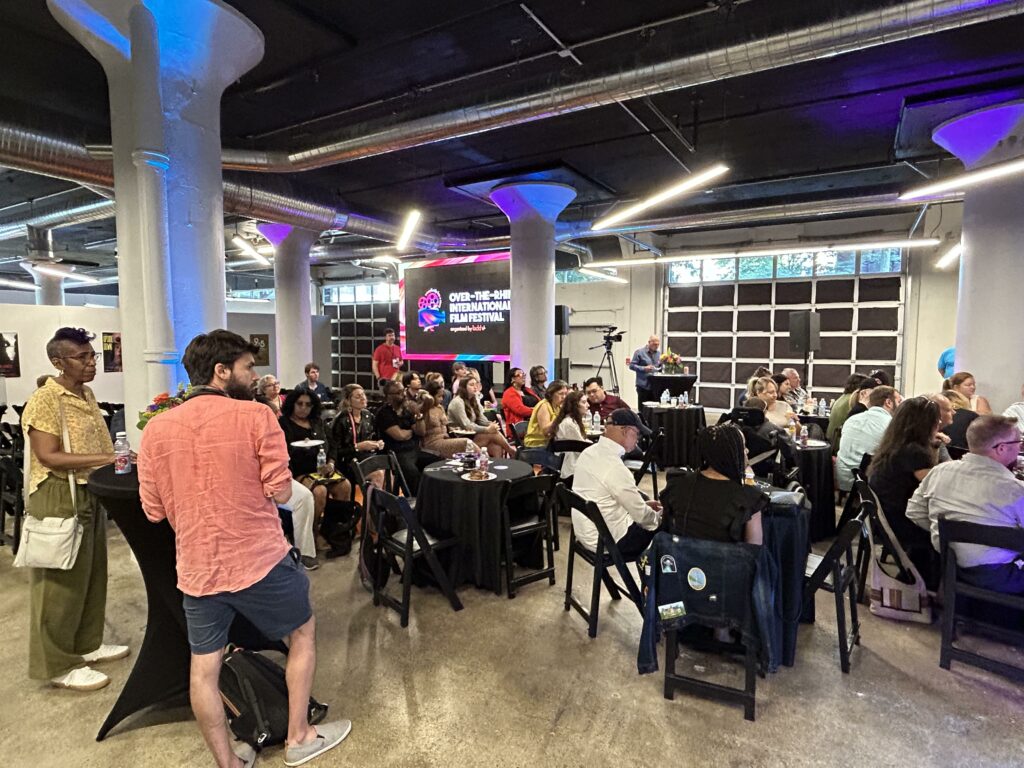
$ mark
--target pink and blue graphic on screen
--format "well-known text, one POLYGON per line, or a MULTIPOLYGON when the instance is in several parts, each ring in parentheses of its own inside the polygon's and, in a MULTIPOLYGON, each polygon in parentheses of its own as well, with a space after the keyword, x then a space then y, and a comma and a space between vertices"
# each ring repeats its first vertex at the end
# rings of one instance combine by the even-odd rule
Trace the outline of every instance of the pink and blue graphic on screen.
POLYGON ((432 288, 418 299, 418 325, 424 332, 434 332, 446 319, 446 313, 441 309, 442 299, 440 292, 436 288, 432 288))

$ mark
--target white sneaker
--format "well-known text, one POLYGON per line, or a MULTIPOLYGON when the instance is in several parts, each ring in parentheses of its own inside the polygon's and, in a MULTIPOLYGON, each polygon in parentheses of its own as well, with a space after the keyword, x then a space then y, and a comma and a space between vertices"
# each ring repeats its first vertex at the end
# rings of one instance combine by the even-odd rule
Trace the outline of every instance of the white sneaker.
POLYGON ((110 683, 110 679, 104 674, 87 666, 75 669, 62 676, 51 679, 51 684, 55 687, 79 691, 91 691, 101 689, 110 683))
POLYGON ((129 655, 129 646, 102 644, 99 648, 92 652, 83 655, 83 660, 88 663, 98 663, 125 658, 129 655))

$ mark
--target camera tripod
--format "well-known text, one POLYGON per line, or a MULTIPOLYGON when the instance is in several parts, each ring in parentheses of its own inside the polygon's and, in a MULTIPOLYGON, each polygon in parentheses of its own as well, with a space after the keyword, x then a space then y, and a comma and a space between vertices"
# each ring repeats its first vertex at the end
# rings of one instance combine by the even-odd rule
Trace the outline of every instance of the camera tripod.
POLYGON ((613 342, 611 338, 606 337, 602 343, 588 348, 590 350, 604 347, 604 352, 595 375, 597 377, 601 377, 606 365, 608 369, 608 379, 605 383, 609 385, 606 389, 618 395, 619 391, 619 382, 612 349, 613 342))

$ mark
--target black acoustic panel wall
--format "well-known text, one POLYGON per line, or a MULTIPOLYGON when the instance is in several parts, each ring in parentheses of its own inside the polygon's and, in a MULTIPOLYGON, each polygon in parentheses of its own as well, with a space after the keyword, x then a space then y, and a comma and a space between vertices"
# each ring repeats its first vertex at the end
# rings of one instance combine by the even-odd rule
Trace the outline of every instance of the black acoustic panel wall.
POLYGON ((670 335, 667 342, 672 351, 684 357, 688 356, 692 357, 697 355, 697 345, 698 337, 694 336, 672 336, 670 335))
POLYGON ((837 309, 824 309, 820 310, 820 327, 821 331, 837 331, 848 332, 852 329, 853 317, 853 308, 839 308, 837 309))
POLYGON ((372 359, 365 357, 361 357, 357 359, 357 366, 356 370, 363 373, 372 373, 372 359))
POLYGON ((368 319, 372 317, 372 305, 368 304, 355 304, 356 313, 356 317, 360 319, 368 319))
POLYGON ((702 357, 712 357, 733 358, 733 337, 702 336, 701 340, 700 353, 702 357))
POLYGON ((694 312, 670 312, 668 315, 668 330, 670 333, 674 331, 686 331, 695 332, 697 329, 698 317, 698 313, 694 312))
POLYGON ((815 361, 824 359, 839 360, 850 360, 852 356, 852 337, 848 336, 821 336, 821 349, 814 354, 815 361))
POLYGON ((766 364, 767 360, 759 363, 738 363, 736 366, 736 383, 742 383, 745 385, 748 380, 753 377, 756 370, 766 364))
POLYGON ((752 311, 741 311, 737 312, 737 331, 754 331, 767 332, 771 331, 771 310, 754 310, 752 311))
POLYGON ((756 283, 746 284, 742 283, 738 285, 737 302, 739 306, 766 305, 772 304, 772 283, 756 283))
POLYGON ((706 408, 718 408, 727 409, 732 407, 733 402, 732 389, 724 387, 713 387, 700 385, 699 398, 700 404, 706 408))
POLYGON ((779 332, 783 332, 788 333, 789 327, 789 316, 790 310, 778 309, 773 312, 774 331, 779 332))
POLYGON ((894 277, 891 278, 860 279, 858 302, 862 303, 881 301, 898 301, 900 297, 900 278, 894 277))
POLYGON ((824 280, 818 282, 816 288, 815 301, 817 304, 828 303, 851 303, 854 299, 854 280, 824 280))
POLYGON ((374 344, 370 339, 361 338, 357 340, 357 347, 356 345, 357 354, 362 355, 372 355, 374 344))
POLYGON ((896 358, 897 350, 897 340, 895 336, 857 336, 857 360, 892 360, 896 358))
POLYGON ((811 301, 811 294, 812 284, 809 282, 792 282, 788 283, 782 282, 776 284, 775 297, 775 305, 809 304, 811 301))
POLYGON ((733 367, 731 362, 702 362, 700 366, 699 377, 700 383, 732 383, 732 371, 733 367))
POLYGON ((899 326, 898 309, 894 307, 862 308, 859 309, 858 322, 858 330, 898 331, 899 326))
POLYGON ((736 338, 736 358, 753 358, 767 361, 770 356, 770 338, 766 337, 741 337, 736 338))
POLYGON ((338 317, 344 319, 350 319, 355 317, 355 305, 338 305, 336 308, 338 313, 338 317))
POLYGON ((699 286, 684 286, 682 287, 671 287, 669 290, 669 306, 673 308, 686 307, 697 307, 699 304, 699 286))
POLYGON ((354 355, 356 346, 354 339, 343 339, 338 342, 340 353, 344 355, 354 355))
MULTIPOLYGON (((391 310, 391 305, 388 303, 383 303, 379 302, 373 304, 373 316, 376 318, 382 318, 387 317, 391 310)), ((398 329, 396 326, 394 329, 397 333, 398 329)))
POLYGON ((726 285, 704 286, 702 297, 702 306, 706 307, 713 306, 733 306, 735 293, 735 287, 731 284, 726 285))
POLYGON ((814 363, 813 372, 813 387, 819 387, 842 388, 846 382, 851 373, 851 368, 849 364, 841 364, 831 365, 814 363))
POLYGON ((705 311, 701 313, 701 332, 716 331, 733 331, 733 311, 705 311))

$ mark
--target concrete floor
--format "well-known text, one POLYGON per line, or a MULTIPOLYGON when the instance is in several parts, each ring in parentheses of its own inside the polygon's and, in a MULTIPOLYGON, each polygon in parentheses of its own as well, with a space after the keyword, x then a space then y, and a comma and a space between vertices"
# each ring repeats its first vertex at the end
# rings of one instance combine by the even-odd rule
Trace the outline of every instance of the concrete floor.
MULTIPOLYGON (((797 665, 758 681, 756 723, 745 722, 741 708, 677 694, 675 701, 663 699, 661 674, 638 676, 635 663, 641 618, 627 602, 603 602, 599 637, 589 640, 581 617, 562 610, 565 552, 558 553, 558 584, 528 584, 514 600, 467 587, 459 590, 466 609, 454 614, 437 590, 414 589, 410 627, 400 629, 397 614, 374 606, 357 580, 354 557, 328 562, 310 575, 319 625, 316 697, 331 704, 331 715, 352 718, 355 727, 345 743, 311 765, 464 766, 594 766, 640 764, 731 766, 1024 766, 1024 690, 1003 679, 959 664, 950 673, 938 667, 939 628, 889 622, 862 612, 862 641, 849 676, 839 672, 832 596, 819 595, 817 624, 801 628, 797 665)), ((142 714, 119 727, 101 744, 93 739, 129 672, 132 658, 104 666, 113 683, 102 691, 87 694, 53 690, 26 678, 27 577, 11 567, 8 548, 0 549, 0 654, 6 661, 0 689, 0 756, 5 766, 212 766, 189 710, 181 708, 142 714)), ((146 593, 121 535, 111 527, 107 639, 139 647, 144 630, 146 593)), ((741 673, 735 664, 686 652, 683 663, 700 665, 710 674, 741 673)), ((258 764, 283 765, 282 749, 266 751, 258 764)), ((589 570, 583 567, 580 593, 589 587, 589 570)))

